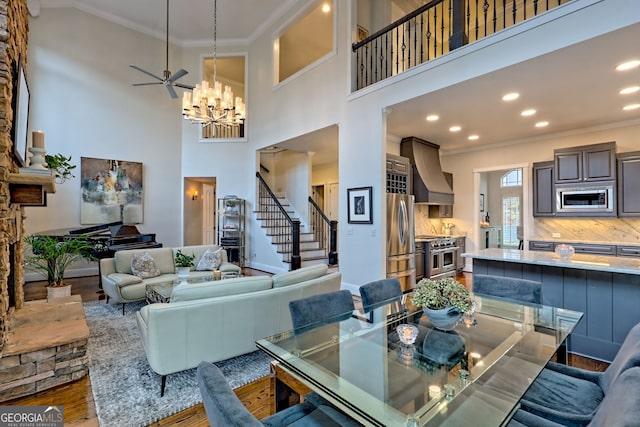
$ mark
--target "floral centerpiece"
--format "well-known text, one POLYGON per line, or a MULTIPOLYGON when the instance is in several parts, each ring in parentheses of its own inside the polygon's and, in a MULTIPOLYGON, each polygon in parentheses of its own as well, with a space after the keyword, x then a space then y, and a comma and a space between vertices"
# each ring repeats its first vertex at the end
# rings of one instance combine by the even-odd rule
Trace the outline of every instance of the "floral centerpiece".
POLYGON ((468 311, 472 305, 471 297, 469 292, 466 287, 453 278, 448 277, 441 279, 423 279, 418 282, 411 298, 414 305, 422 307, 424 312, 434 325, 440 329, 452 329, 458 322, 464 312, 468 311))

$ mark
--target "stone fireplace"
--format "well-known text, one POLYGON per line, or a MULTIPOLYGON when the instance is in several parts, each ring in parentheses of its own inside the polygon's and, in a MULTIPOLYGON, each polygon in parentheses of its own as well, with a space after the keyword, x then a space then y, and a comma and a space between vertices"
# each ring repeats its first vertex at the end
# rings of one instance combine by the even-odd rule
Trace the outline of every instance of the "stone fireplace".
POLYGON ((6 339, 10 315, 13 310, 22 308, 24 303, 23 280, 23 248, 22 237, 24 232, 23 221, 23 209, 20 205, 11 203, 10 174, 18 172, 19 166, 13 153, 13 143, 11 133, 13 118, 12 102, 14 90, 14 76, 18 60, 21 56, 26 71, 26 59, 28 28, 28 16, 26 0, 0 0, 0 151, 2 155, 0 159, 0 314, 0 350, 2 350, 6 339))
POLYGON ((31 394, 81 378, 88 373, 88 360, 86 353, 89 332, 86 322, 81 298, 77 296, 47 300, 25 302, 24 293, 24 205, 42 206, 47 192, 56 192, 52 176, 30 174, 20 170, 22 166, 14 154, 12 127, 14 120, 14 89, 19 59, 28 81, 29 76, 27 62, 28 28, 28 15, 27 0, 0 0, 0 241, 0 402, 31 394))

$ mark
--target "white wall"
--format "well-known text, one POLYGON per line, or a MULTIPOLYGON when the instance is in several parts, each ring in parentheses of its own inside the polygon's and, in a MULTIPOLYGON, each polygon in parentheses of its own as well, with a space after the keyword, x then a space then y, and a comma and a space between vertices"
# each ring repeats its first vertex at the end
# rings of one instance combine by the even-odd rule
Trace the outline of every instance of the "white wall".
MULTIPOLYGON (((386 135, 384 110, 393 104, 446 87, 634 22, 637 5, 633 0, 586 1, 569 3, 563 10, 575 10, 560 20, 553 11, 518 27, 487 38, 351 95, 351 46, 355 16, 355 1, 335 2, 337 49, 329 57, 296 77, 273 88, 272 37, 306 5, 298 4, 248 47, 219 45, 219 54, 248 52, 247 96, 248 122, 246 143, 200 142, 198 127, 181 120, 179 101, 171 101, 162 88, 132 88, 130 84, 145 77, 127 67, 130 62, 161 73, 163 66, 163 42, 70 9, 43 9, 40 17, 32 20, 29 58, 33 125, 47 131, 49 150, 79 156, 119 158, 144 162, 146 187, 144 231, 158 233, 158 240, 168 245, 180 244, 182 229, 182 177, 189 176, 216 177, 218 197, 233 193, 248 200, 247 211, 252 213, 255 203, 255 172, 260 168, 256 150, 337 124, 339 147, 340 206, 346 207, 346 189, 354 187, 373 186, 373 225, 347 224, 346 209, 340 209, 339 227, 340 267, 345 285, 358 285, 385 276, 384 164, 387 142, 403 135, 386 135)), ((455 212, 461 216, 455 230, 472 229, 472 212, 476 211, 472 169, 477 167, 509 164, 526 154, 529 161, 548 159, 554 146, 575 145, 579 138, 570 141, 557 138, 538 144, 490 149, 485 152, 443 154, 443 169, 454 173, 455 212)), ((64 184, 49 200, 48 208, 28 208, 28 231, 76 225, 79 214, 79 185, 77 180, 64 184)), ((249 214, 248 228, 250 264, 273 270, 283 268, 259 225, 249 214)), ((191 73, 180 81, 191 85, 201 80, 201 58, 211 50, 209 46, 201 48, 172 49, 170 69, 185 68, 191 73)), ((612 139, 608 134, 582 138, 600 142, 612 139)), ((621 137, 618 148, 635 146, 634 141, 621 137)))
MULTIPOLYGON (((28 59, 31 100, 30 128, 45 131, 47 152, 72 155, 72 163, 77 166, 76 178, 56 186, 56 193, 47 195, 47 208, 39 207, 25 208, 27 235, 37 231, 80 226, 80 160, 81 156, 142 162, 144 181, 144 223, 137 226, 142 233, 157 233, 157 240, 168 246, 181 244, 181 163, 180 104, 169 97, 165 89, 159 86, 133 88, 131 83, 149 81, 148 77, 130 68, 128 64, 135 64, 154 73, 161 73, 164 67, 164 43, 74 9, 64 8, 42 8, 39 17, 30 19, 28 59)), ((170 68, 175 68, 180 61, 178 52, 172 50, 170 68)))

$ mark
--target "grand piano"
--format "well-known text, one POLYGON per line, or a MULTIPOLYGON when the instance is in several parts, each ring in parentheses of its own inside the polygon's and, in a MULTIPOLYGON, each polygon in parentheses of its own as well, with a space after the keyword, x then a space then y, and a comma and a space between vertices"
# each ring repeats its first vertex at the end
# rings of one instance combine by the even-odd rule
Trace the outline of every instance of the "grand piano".
MULTIPOLYGON (((140 233, 136 226, 132 225, 126 225, 121 221, 87 227, 74 229, 62 229, 39 232, 35 234, 45 235, 61 239, 66 239, 75 238, 79 236, 85 236, 94 243, 93 255, 98 259, 113 257, 116 251, 134 249, 155 248, 162 247, 162 243, 156 242, 156 233, 140 233)), ((99 272, 99 287, 102 288, 100 270, 99 272)))

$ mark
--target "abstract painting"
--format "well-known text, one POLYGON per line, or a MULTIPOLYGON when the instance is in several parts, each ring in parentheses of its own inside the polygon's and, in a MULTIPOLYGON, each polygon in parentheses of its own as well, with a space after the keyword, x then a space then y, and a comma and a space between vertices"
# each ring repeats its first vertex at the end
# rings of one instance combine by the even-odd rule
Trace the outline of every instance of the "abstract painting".
POLYGON ((125 224, 138 224, 143 222, 143 176, 142 163, 127 161, 81 157, 81 224, 100 224, 121 221, 125 224))

